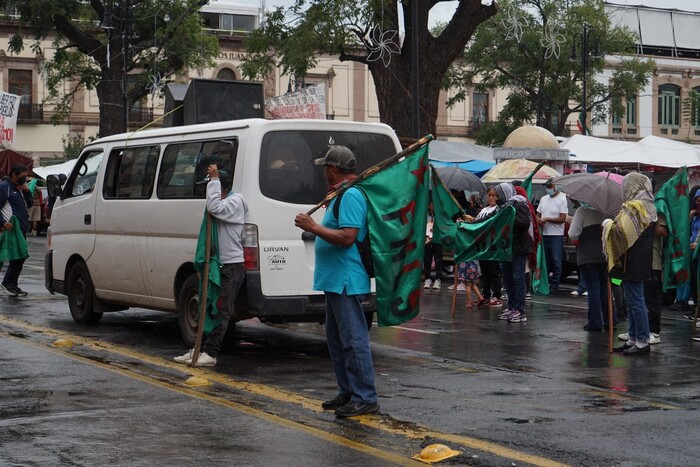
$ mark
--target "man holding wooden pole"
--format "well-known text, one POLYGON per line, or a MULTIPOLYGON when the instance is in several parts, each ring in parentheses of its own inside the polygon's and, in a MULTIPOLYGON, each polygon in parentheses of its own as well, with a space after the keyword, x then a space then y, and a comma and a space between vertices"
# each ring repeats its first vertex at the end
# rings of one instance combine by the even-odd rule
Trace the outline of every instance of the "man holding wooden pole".
MULTIPOLYGON (((208 170, 209 180, 206 201, 207 211, 206 216, 212 217, 211 227, 212 233, 208 227, 205 238, 209 238, 211 233, 217 234, 213 238, 218 241, 211 242, 212 247, 207 249, 202 283, 209 280, 209 268, 220 268, 220 299, 221 307, 213 306, 219 310, 200 311, 200 318, 207 317, 209 326, 204 325, 205 320, 201 319, 195 347, 183 355, 174 358, 175 362, 200 366, 215 366, 230 320, 234 315, 234 305, 237 294, 245 279, 243 246, 241 242, 244 224, 244 216, 248 208, 240 193, 231 192, 232 180, 230 175, 220 175, 217 165, 209 165, 208 170), (210 329, 200 354, 199 349, 202 331, 210 329), (219 261, 210 261, 214 255, 219 261), (214 312, 210 321, 208 314, 214 312)), ((208 295, 199 297, 202 302, 209 302, 208 295)), ((215 300, 214 304, 220 301, 215 300)))

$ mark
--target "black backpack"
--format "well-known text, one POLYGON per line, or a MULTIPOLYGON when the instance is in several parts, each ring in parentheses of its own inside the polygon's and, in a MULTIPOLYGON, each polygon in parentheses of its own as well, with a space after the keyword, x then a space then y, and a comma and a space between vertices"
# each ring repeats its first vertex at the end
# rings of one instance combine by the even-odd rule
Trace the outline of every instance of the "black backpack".
MULTIPOLYGON (((357 246, 363 266, 370 278, 375 278, 375 272, 372 254, 371 249, 372 251, 369 229, 362 241, 355 239, 355 245, 357 246)), ((342 192, 336 199, 337 199, 333 207, 333 213, 337 221, 338 220, 340 204, 343 194, 342 192)))

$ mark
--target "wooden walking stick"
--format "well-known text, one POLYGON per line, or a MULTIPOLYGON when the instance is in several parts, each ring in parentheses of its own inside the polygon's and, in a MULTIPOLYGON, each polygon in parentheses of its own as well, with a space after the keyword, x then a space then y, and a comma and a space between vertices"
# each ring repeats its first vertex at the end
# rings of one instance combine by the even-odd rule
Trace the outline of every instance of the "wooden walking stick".
POLYGON ((199 358, 201 342, 202 343, 207 304, 208 287, 211 255, 211 243, 212 217, 210 213, 206 211, 205 244, 205 261, 202 274, 202 286, 201 297, 199 305, 199 318, 197 331, 191 363, 190 366, 195 366, 199 358))
POLYGON ((614 328, 613 323, 614 323, 613 312, 613 304, 612 287, 611 282, 609 277, 607 282, 608 294, 608 312, 609 344, 609 353, 613 353, 614 332, 614 328))
POLYGON ((433 136, 429 134, 405 149, 394 155, 365 170, 355 178, 332 192, 328 193, 323 200, 307 212, 308 216, 312 214, 322 207, 328 204, 329 202, 355 184, 359 183, 383 169, 397 162, 401 159, 417 151, 423 146, 433 140, 433 136))

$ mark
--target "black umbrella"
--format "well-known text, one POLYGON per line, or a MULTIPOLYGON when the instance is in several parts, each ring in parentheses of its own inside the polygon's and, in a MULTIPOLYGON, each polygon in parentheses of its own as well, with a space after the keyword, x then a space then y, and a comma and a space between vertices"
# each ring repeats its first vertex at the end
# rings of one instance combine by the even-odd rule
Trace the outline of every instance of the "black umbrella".
POLYGON ((470 192, 478 192, 482 199, 485 197, 487 189, 484 183, 474 174, 458 167, 450 166, 435 168, 439 177, 447 188, 451 190, 470 192))

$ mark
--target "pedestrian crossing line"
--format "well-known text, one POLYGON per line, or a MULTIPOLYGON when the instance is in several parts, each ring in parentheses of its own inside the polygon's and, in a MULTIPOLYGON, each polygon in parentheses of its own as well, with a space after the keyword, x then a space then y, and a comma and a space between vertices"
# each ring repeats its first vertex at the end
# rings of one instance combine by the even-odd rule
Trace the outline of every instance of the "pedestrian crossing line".
MULTIPOLYGON (((73 341, 76 346, 84 346, 94 350, 108 352, 147 363, 160 368, 164 368, 187 373, 187 377, 198 376, 227 387, 281 402, 295 404, 307 410, 318 413, 326 412, 321 407, 321 401, 301 394, 282 390, 268 385, 241 381, 208 369, 187 367, 162 358, 146 354, 114 344, 67 333, 6 316, 0 315, 0 325, 3 323, 54 338, 61 338, 73 341)), ((160 378, 150 377, 127 367, 120 367, 78 355, 66 349, 47 346, 11 336, 28 344, 130 377, 162 387, 238 410, 294 429, 298 429, 338 444, 356 449, 383 459, 387 456, 391 456, 396 465, 423 465, 405 457, 389 453, 327 432, 310 426, 289 420, 248 406, 215 396, 184 386, 184 378, 182 385, 167 382, 160 378)), ((511 460, 544 467, 563 467, 567 465, 539 456, 525 453, 491 442, 462 435, 442 432, 413 423, 394 420, 387 417, 373 415, 353 418, 354 421, 366 427, 394 436, 410 440, 437 439, 511 460)))

